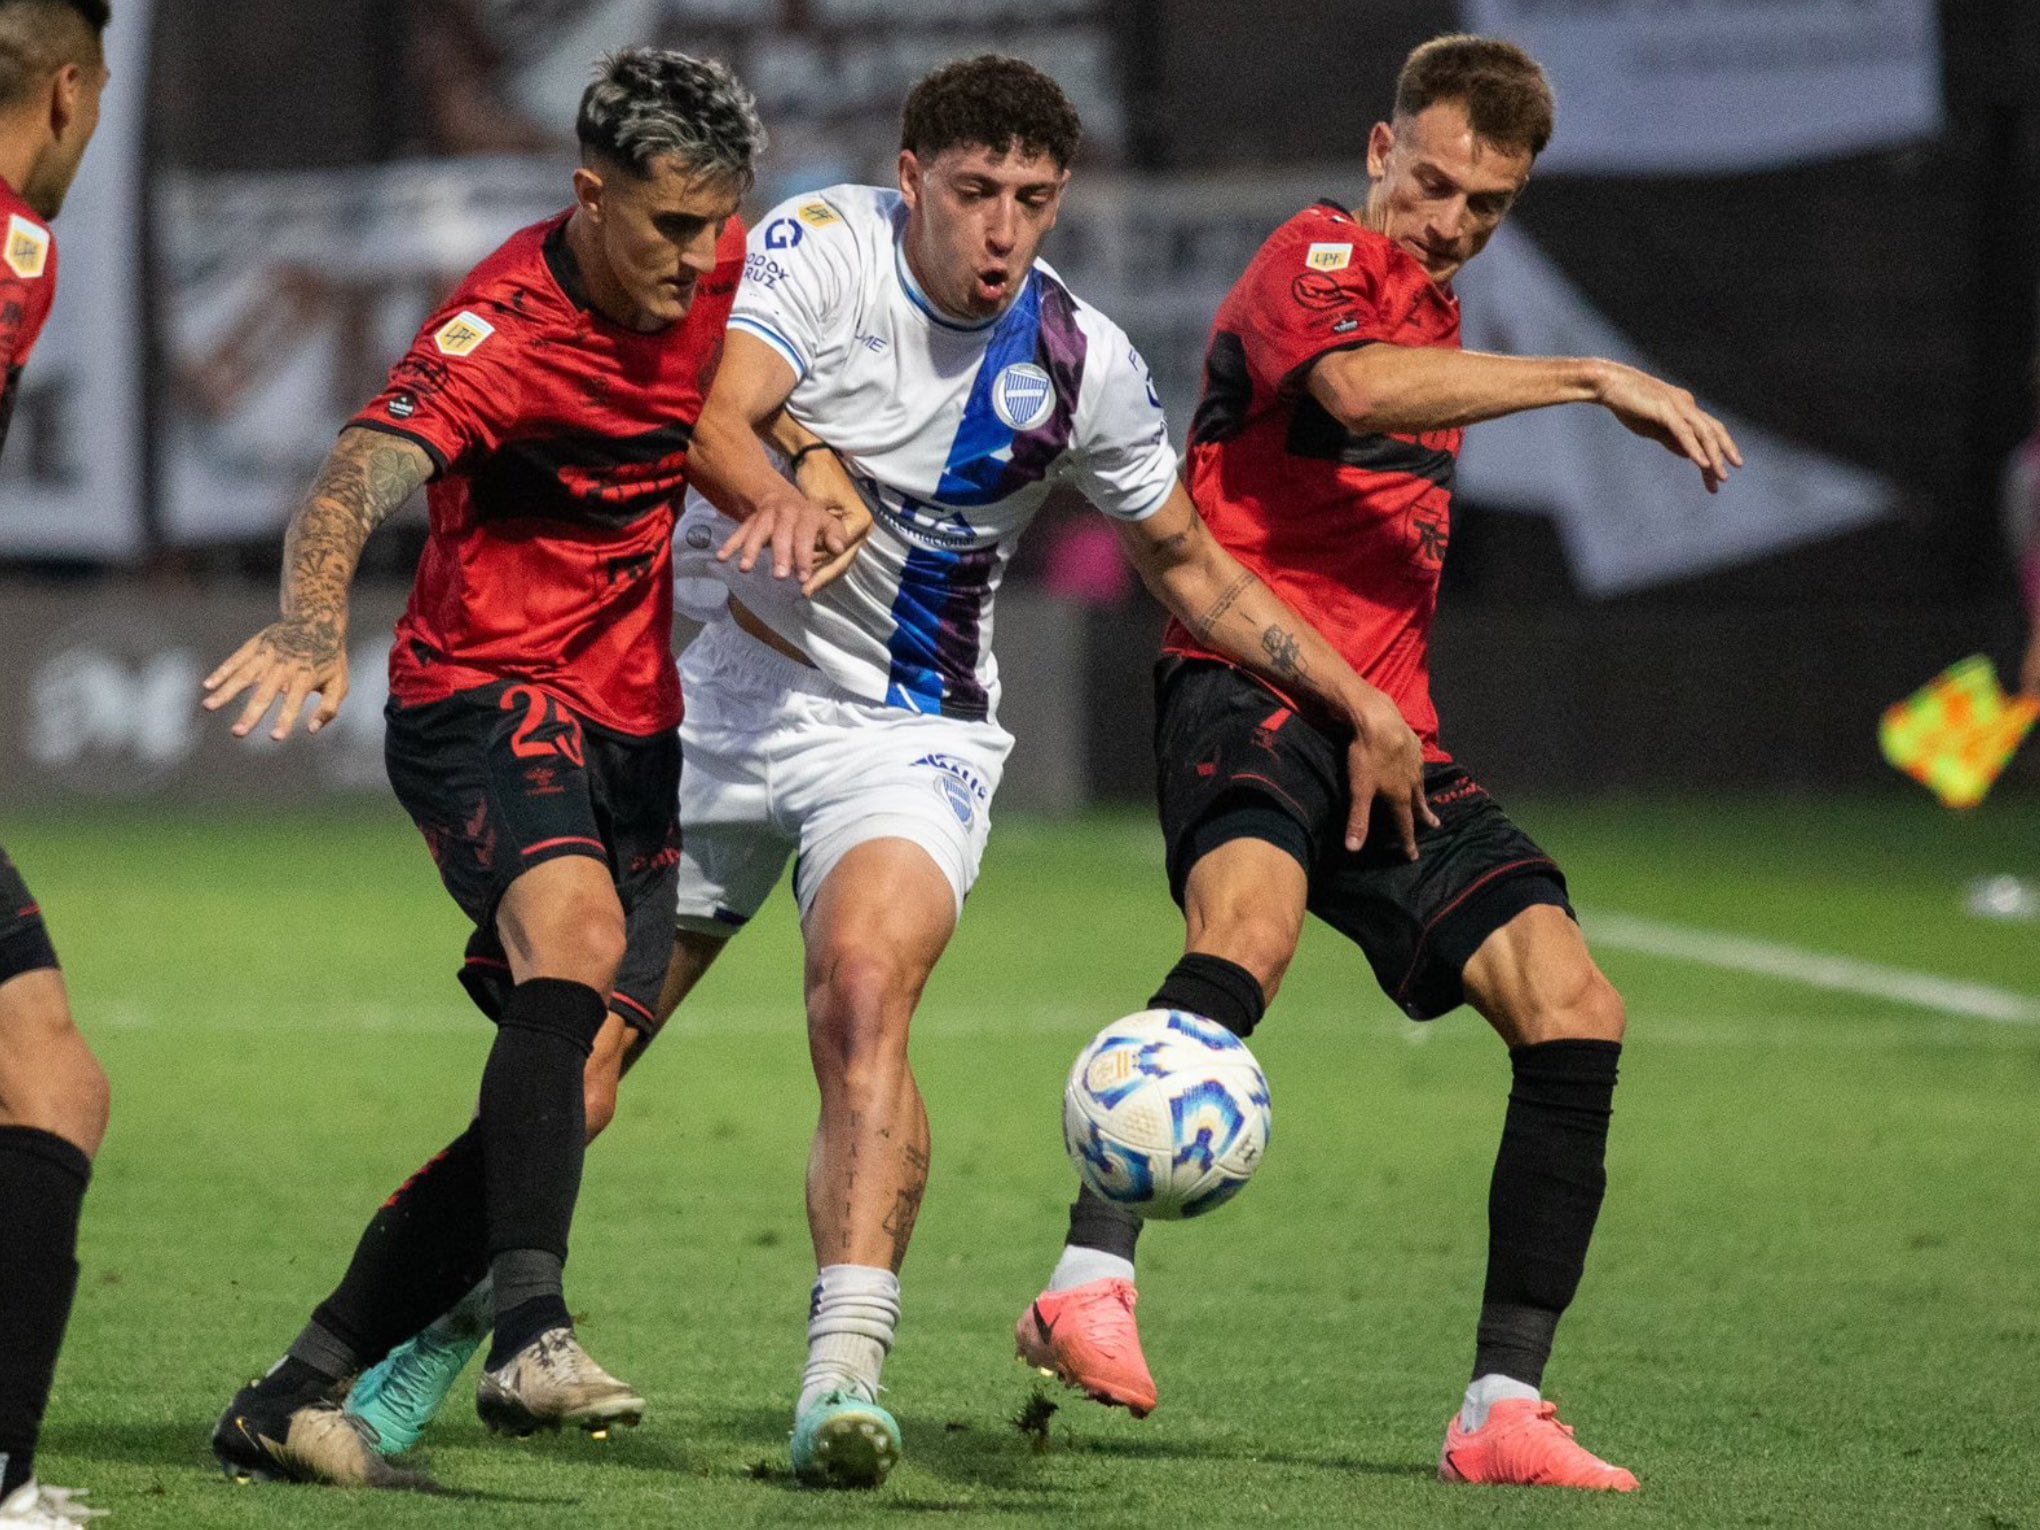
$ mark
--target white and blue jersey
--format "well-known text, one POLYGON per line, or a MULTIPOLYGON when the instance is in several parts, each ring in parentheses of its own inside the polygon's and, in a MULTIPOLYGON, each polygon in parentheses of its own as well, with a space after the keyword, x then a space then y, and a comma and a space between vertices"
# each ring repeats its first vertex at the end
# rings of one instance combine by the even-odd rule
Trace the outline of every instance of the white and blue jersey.
POLYGON ((734 594, 846 691, 891 706, 969 720, 994 717, 1000 687, 992 649, 994 596, 1022 531, 1054 487, 1067 484, 1116 519, 1135 521, 1157 512, 1177 481, 1177 463, 1147 368, 1123 332, 1038 263, 1006 312, 979 325, 964 324, 936 310, 914 281, 901 246, 908 213, 897 191, 845 185, 786 202, 757 222, 730 325, 778 350, 799 377, 787 406, 796 419, 838 450, 870 506, 877 524, 848 573, 810 602, 792 580, 774 580, 767 558, 748 576, 722 566, 734 594))

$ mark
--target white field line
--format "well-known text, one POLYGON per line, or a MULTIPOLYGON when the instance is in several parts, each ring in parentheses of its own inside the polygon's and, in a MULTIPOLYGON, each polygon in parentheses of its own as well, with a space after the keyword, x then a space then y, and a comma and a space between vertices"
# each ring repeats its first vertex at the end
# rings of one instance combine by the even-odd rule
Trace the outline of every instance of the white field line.
POLYGON ((1631 915, 1601 914, 1582 917, 1587 932, 1596 945, 1691 962, 1729 971, 1769 977, 1809 987, 1903 1003, 1946 1014, 2016 1025, 2040 1025, 2040 1000, 2005 989, 1820 952, 1776 942, 1694 928, 1631 915))

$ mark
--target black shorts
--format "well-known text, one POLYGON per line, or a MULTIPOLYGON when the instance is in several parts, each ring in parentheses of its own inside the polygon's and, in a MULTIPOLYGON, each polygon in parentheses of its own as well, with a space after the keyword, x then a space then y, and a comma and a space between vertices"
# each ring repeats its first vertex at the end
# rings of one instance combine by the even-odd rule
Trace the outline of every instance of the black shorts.
POLYGON ((58 958, 35 899, 4 849, 0 847, 0 984, 29 971, 59 967, 58 958))
POLYGON ((448 891, 475 924, 460 977, 475 1003, 494 1020, 514 985, 496 927, 497 905, 513 880, 536 865, 560 856, 585 855, 606 861, 626 917, 626 950, 609 1003, 613 1012, 648 1037, 655 1032, 657 1005, 673 949, 679 851, 678 792, 680 761, 677 733, 639 739, 590 724, 554 695, 528 683, 498 682, 435 702, 406 706, 392 699, 386 708, 386 767, 395 793, 422 833, 448 891))
POLYGON ((1164 656, 1157 669, 1158 794, 1172 894, 1181 905, 1191 869, 1204 855, 1234 838, 1261 838, 1292 854, 1308 875, 1308 910, 1359 945, 1383 990, 1413 1019, 1431 1019, 1463 1003, 1462 969, 1486 938, 1528 907, 1549 903, 1571 915, 1564 876, 1549 856, 1507 818, 1493 798, 1456 764, 1427 765, 1424 790, 1440 827, 1419 829, 1419 860, 1406 860, 1390 819, 1378 806, 1364 846, 1356 855, 1343 847, 1350 797, 1345 745, 1292 711, 1280 697, 1228 664, 1164 656))

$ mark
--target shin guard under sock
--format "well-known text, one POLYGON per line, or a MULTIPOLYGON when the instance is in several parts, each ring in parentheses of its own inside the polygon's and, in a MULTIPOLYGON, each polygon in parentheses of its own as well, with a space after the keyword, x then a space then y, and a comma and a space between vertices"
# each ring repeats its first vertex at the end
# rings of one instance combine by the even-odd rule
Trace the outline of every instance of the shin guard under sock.
POLYGON ((483 1143, 478 1126, 473 1125, 390 1196, 364 1231, 342 1283, 315 1312, 311 1323, 290 1350, 293 1357, 335 1380, 373 1364, 461 1299, 487 1271, 483 1143))
POLYGON ((1539 1388, 1558 1322, 1577 1290, 1605 1189, 1605 1153, 1621 1046, 1611 1040, 1565 1039, 1516 1048, 1510 1052, 1514 1081, 1489 1198, 1490 1251, 1473 1376, 1502 1375, 1539 1388))
POLYGON ((92 1169, 88 1155, 64 1138, 30 1126, 0 1126, 0 1225, 5 1227, 5 1254, 0 1259, 0 1499, 33 1477, 36 1447, 77 1282, 76 1246, 81 1207, 92 1169))
POLYGON ((1243 1039, 1249 1037, 1265 1013, 1266 1000, 1259 980, 1244 967, 1225 958, 1207 953, 1190 953, 1181 958, 1149 1001, 1149 1007, 1180 1009, 1215 1021, 1243 1039))
POLYGON ((584 1066, 608 1013, 604 997, 587 984, 537 977, 516 985, 504 1007, 483 1079, 478 1125, 484 1147, 487 1247, 496 1281, 497 1347, 489 1361, 496 1366, 523 1343, 504 1351, 508 1340, 531 1337, 567 1319, 558 1271, 567 1256, 569 1234, 585 1156, 584 1066))

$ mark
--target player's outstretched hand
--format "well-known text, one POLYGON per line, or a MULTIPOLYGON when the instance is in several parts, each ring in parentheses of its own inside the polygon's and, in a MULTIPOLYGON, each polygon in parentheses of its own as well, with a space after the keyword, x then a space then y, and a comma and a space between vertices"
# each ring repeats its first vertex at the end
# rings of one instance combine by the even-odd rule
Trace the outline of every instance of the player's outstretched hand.
POLYGON ((1408 860, 1418 859, 1417 825, 1438 826, 1424 793, 1422 745, 1394 702, 1384 692, 1365 686, 1350 709, 1354 735, 1348 751, 1351 803, 1345 841, 1349 851, 1357 851, 1364 845, 1377 799, 1393 821, 1399 842, 1408 860))
POLYGON ((1723 423, 1700 408, 1690 392, 1634 368, 1610 361, 1602 364, 1597 398, 1628 430, 1657 442, 1698 466, 1708 492, 1718 492, 1731 467, 1743 466, 1743 457, 1723 423))
POLYGON ((818 557, 824 569, 840 555, 853 549, 850 530, 838 515, 788 485, 785 494, 777 494, 744 520, 718 551, 719 562, 735 558, 740 571, 748 574, 769 548, 775 578, 797 576, 805 590, 816 577, 818 557))
POLYGON ((811 451, 799 465, 796 482, 803 494, 823 507, 835 520, 844 542, 840 551, 830 551, 826 546, 817 550, 822 560, 803 581, 802 594, 811 597, 841 576, 854 562, 874 523, 868 507, 842 463, 831 450, 811 451))
POLYGON ((336 716, 348 690, 348 661, 344 643, 327 624, 283 619, 259 631, 203 680, 205 709, 216 712, 247 692, 249 697, 231 730, 236 737, 244 737, 256 728, 279 696, 283 703, 270 737, 279 741, 289 738, 312 693, 317 692, 321 699, 306 728, 315 734, 336 716))

